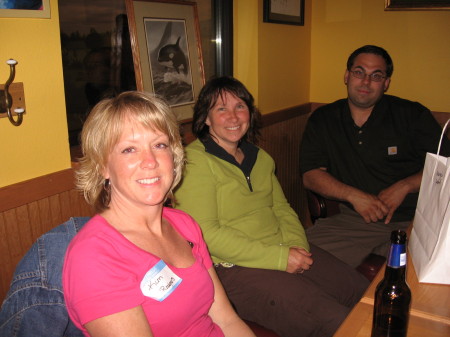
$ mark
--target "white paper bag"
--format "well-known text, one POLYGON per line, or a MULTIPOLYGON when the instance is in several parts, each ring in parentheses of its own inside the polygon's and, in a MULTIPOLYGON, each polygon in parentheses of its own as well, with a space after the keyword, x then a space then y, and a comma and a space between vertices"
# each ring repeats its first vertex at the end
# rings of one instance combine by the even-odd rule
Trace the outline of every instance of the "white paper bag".
POLYGON ((446 128, 450 121, 450 118, 444 126, 441 137, 437 154, 427 153, 426 157, 417 206, 414 219, 412 232, 409 242, 409 249, 419 282, 428 283, 450 284, 450 169, 450 159, 439 155, 441 143, 444 136, 446 128))

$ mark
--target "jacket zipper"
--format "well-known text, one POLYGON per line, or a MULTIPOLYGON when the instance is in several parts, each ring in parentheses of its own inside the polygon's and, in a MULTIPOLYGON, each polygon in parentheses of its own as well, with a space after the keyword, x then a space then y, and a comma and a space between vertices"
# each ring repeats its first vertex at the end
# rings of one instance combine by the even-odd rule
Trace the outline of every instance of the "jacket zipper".
POLYGON ((250 176, 245 176, 247 183, 251 192, 253 192, 253 190, 251 182, 250 176))

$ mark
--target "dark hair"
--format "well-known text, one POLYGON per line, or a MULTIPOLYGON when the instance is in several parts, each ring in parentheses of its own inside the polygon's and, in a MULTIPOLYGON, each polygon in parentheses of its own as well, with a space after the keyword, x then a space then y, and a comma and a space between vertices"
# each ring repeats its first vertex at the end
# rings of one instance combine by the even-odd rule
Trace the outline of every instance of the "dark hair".
POLYGON ((393 70, 393 62, 390 56, 386 50, 380 47, 373 45, 365 45, 355 50, 349 57, 347 61, 347 70, 350 71, 353 66, 355 58, 360 54, 364 53, 373 54, 380 56, 385 60, 386 66, 386 75, 388 78, 392 76, 393 70))
POLYGON ((224 76, 210 79, 200 91, 199 96, 195 104, 192 127, 193 134, 199 139, 204 140, 209 137, 209 126, 205 123, 210 110, 217 102, 219 95, 221 96, 227 92, 243 100, 249 109, 250 117, 249 129, 242 139, 256 144, 258 140, 261 117, 259 110, 254 106, 254 98, 242 83, 233 77, 224 76))

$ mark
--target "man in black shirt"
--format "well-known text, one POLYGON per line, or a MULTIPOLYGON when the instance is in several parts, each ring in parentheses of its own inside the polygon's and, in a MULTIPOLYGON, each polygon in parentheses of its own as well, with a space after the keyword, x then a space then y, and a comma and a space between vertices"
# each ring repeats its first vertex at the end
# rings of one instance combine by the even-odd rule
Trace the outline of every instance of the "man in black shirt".
MULTIPOLYGON (((307 230, 308 239, 313 243, 330 252, 355 268, 370 253, 386 255, 390 232, 395 229, 407 229, 414 215, 426 152, 436 152, 442 130, 427 108, 420 104, 385 94, 389 86, 393 69, 392 59, 383 48, 369 45, 355 50, 348 59, 344 80, 347 87, 348 97, 317 109, 310 117, 303 138, 300 157, 300 165, 305 187, 325 197, 341 201, 340 214, 329 218, 317 220, 315 225, 307 230)), ((450 156, 449 140, 445 137, 441 155, 450 156)))

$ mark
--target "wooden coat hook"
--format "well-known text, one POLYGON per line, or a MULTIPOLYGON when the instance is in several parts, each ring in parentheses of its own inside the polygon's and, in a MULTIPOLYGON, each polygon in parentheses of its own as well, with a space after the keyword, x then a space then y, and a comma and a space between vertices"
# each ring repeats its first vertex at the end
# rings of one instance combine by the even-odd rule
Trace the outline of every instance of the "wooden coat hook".
POLYGON ((23 114, 25 111, 25 104, 23 90, 23 83, 13 83, 15 76, 15 67, 18 62, 12 58, 5 62, 10 66, 10 75, 8 79, 5 83, 2 90, 0 90, 0 113, 6 113, 9 120, 14 126, 18 126, 22 124, 23 118, 23 114), (17 120, 15 120, 12 111, 13 110, 17 116, 17 120))

